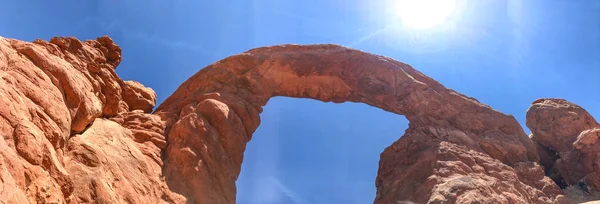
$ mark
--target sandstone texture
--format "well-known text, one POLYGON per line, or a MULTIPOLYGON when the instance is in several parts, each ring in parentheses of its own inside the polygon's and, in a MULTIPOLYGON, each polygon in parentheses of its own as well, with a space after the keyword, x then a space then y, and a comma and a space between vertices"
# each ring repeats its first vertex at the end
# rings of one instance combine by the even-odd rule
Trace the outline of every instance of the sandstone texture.
POLYGON ((259 48, 226 58, 202 69, 185 82, 151 114, 157 100, 154 91, 135 81, 124 81, 116 75, 115 70, 121 60, 121 50, 108 36, 82 42, 70 37, 26 42, 0 37, 0 135, 0 203, 235 203, 236 190, 235 183, 239 174, 246 144, 260 123, 262 108, 271 97, 280 96, 315 99, 325 102, 359 102, 406 116, 410 123, 404 135, 382 152, 376 184, 377 194, 374 203, 565 203, 589 201, 600 187, 600 176, 597 172, 600 126, 583 108, 558 98, 536 100, 527 113, 527 124, 533 135, 530 140, 515 118, 447 88, 408 65, 389 58, 335 45, 285 45, 259 48), (585 193, 575 199, 575 193, 585 193))
POLYGON ((547 167, 550 177, 564 187, 575 185, 583 185, 591 190, 588 194, 592 194, 596 190, 600 189, 600 143, 597 142, 600 135, 600 125, 596 121, 586 110, 579 106, 562 99, 540 99, 533 102, 527 113, 527 125, 532 131, 532 140, 539 145, 540 155, 545 155, 541 163, 547 167))
POLYGON ((427 203, 477 202, 484 203, 555 203, 561 198, 557 186, 544 175, 537 163, 539 159, 535 146, 512 116, 503 114, 473 99, 450 90, 406 64, 388 58, 334 45, 284 45, 256 49, 224 59, 201 70, 185 82, 166 100, 160 105, 155 113, 166 120, 167 148, 165 152, 165 177, 173 190, 196 202, 207 203, 232 202, 235 197, 235 181, 239 173, 245 144, 260 123, 259 113, 270 97, 279 96, 310 98, 327 102, 360 102, 392 112, 406 116, 410 123, 405 135, 382 153, 376 185, 377 191, 376 203, 394 203, 404 201, 427 203), (201 188, 206 183, 220 188, 201 188))
POLYGON ((155 102, 155 95, 152 90, 134 82, 125 82, 116 75, 115 69, 121 60, 121 50, 108 36, 82 42, 74 38, 52 38, 49 42, 36 39, 33 43, 4 38, 0 38, 0 133, 3 138, 0 143, 0 203, 126 203, 184 202, 184 198, 170 191, 161 175, 162 164, 161 147, 165 147, 164 122, 156 116, 148 114, 155 102))

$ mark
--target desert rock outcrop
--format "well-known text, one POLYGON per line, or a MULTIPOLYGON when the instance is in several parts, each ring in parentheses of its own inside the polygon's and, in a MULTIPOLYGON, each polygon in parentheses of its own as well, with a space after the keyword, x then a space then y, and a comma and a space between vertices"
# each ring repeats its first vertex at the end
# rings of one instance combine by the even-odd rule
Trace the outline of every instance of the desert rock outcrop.
POLYGON ((115 69, 121 60, 121 50, 108 36, 82 42, 76 38, 52 38, 49 42, 36 39, 33 43, 4 38, 0 38, 0 131, 3 138, 0 142, 0 201, 8 203, 78 203, 96 201, 100 203, 155 203, 162 201, 184 202, 184 198, 169 191, 161 175, 162 162, 160 158, 161 148, 166 145, 162 133, 165 124, 156 116, 138 111, 128 112, 131 108, 150 112, 155 102, 154 92, 138 83, 125 82, 116 75, 115 69))
POLYGON ((597 140, 600 136, 600 126, 596 121, 586 110, 579 106, 562 99, 540 99, 533 102, 527 113, 527 125, 532 131, 532 140, 538 144, 542 158, 541 162, 545 167, 548 175, 563 187, 575 185, 593 191, 600 189, 600 145, 597 140))
POLYGON ((377 194, 376 203, 392 203, 403 201, 440 203, 456 201, 503 202, 529 202, 550 203, 558 201, 558 189, 552 181, 543 175, 543 171, 518 172, 534 168, 539 159, 534 145, 514 118, 496 111, 472 98, 467 97, 445 87, 407 65, 388 58, 334 45, 284 45, 256 49, 221 60, 201 70, 185 82, 164 102, 158 107, 155 113, 166 119, 168 145, 165 154, 165 168, 167 180, 174 191, 198 202, 231 202, 235 197, 235 181, 239 173, 245 144, 259 124, 259 114, 270 97, 279 96, 315 99, 326 102, 360 102, 392 112, 406 116, 410 123, 405 135, 382 153, 377 181, 377 194), (501 186, 505 189, 519 189, 512 192, 493 190, 501 186), (518 175, 529 175, 527 183, 520 180, 518 175), (220 188, 205 188, 209 184, 220 188), (448 189, 455 194, 445 194, 448 189), (180 175, 187 175, 184 180, 180 175), (513 167, 530 166, 526 168, 513 167))
MULTIPOLYGON (((563 132, 568 138, 550 134, 552 127, 540 120, 531 120, 534 136, 541 139, 532 141, 513 117, 499 112, 473 99, 449 89, 407 65, 389 58, 334 45, 285 45, 259 48, 223 59, 199 71, 184 83, 151 114, 156 98, 155 92, 135 81, 124 81, 116 75, 115 69, 121 60, 121 50, 108 36, 82 42, 68 37, 30 43, 0 37, 0 135, 0 200, 9 203, 80 203, 89 202, 112 203, 235 203, 235 182, 240 172, 245 146, 260 123, 262 108, 271 97, 280 96, 315 99, 326 102, 359 102, 406 116, 410 123, 404 135, 382 152, 376 182, 377 192, 375 203, 395 203, 403 201, 422 203, 558 203, 567 202, 556 184, 543 173, 547 165, 555 166, 559 173, 568 172, 576 179, 595 181, 593 162, 576 168, 562 168, 560 161, 570 165, 572 155, 593 155, 599 130, 593 124, 563 132), (546 147, 566 153, 555 163, 552 156, 544 153, 546 147), (572 144, 554 143, 557 137, 572 144)), ((588 117, 582 115, 582 121, 592 121, 588 117)), ((537 118, 545 117, 542 110, 537 118)), ((574 109, 575 114, 585 113, 574 109)), ((598 184, 589 182, 593 188, 598 184)))

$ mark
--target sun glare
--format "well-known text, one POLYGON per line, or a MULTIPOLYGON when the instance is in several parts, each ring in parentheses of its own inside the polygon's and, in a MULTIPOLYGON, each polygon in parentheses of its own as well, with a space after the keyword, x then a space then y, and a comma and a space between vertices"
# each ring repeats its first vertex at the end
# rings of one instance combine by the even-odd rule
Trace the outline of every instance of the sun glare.
POLYGON ((414 29, 425 29, 433 27, 441 24, 454 12, 456 5, 456 0, 396 0, 396 13, 401 19, 404 25, 410 27, 414 29))

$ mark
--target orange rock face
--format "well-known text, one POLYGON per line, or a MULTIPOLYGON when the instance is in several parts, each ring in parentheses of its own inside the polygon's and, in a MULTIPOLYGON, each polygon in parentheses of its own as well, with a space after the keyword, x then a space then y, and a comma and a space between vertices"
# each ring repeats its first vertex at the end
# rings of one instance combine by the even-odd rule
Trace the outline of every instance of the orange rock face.
POLYGON ((313 45, 307 46, 285 45, 255 49, 224 59, 201 70, 185 82, 154 112, 167 121, 167 148, 165 154, 165 174, 169 186, 192 201, 203 203, 232 203, 235 197, 235 181, 239 172, 245 145, 259 124, 259 113, 270 98, 276 96, 310 98, 328 102, 360 102, 405 116, 411 122, 405 135, 382 153, 377 181, 377 196, 374 203, 394 203, 402 201, 440 203, 477 201, 483 203, 556 203, 560 198, 557 186, 547 177, 536 163, 539 159, 536 148, 513 117, 501 113, 473 99, 452 91, 407 65, 388 58, 333 45, 313 45))
MULTIPOLYGON (((559 188, 545 173, 554 168, 569 185, 583 179, 594 189, 599 185, 595 164, 598 134, 597 124, 579 110, 572 109, 578 116, 560 113, 560 123, 581 119, 572 130, 553 130, 552 122, 543 119, 555 109, 532 108, 528 114, 528 123, 536 139, 532 141, 513 117, 499 112, 473 99, 449 89, 405 64, 388 58, 334 45, 287 45, 259 48, 221 60, 201 70, 185 82, 151 115, 157 97, 152 90, 134 81, 122 81, 114 71, 121 60, 121 51, 108 36, 82 42, 74 38, 54 38, 49 42, 38 40, 31 43, 0 37, 0 134, 0 201, 8 203, 88 203, 235 203, 236 188, 235 183, 240 172, 245 146, 260 123, 262 108, 272 96, 282 96, 314 99, 327 102, 360 102, 395 113, 405 115, 410 124, 404 136, 382 152, 376 184, 377 194, 374 203, 568 203, 559 188), (573 168, 578 155, 587 155, 592 159, 573 168), (565 153, 557 160, 547 152, 548 148, 565 153)), ((558 101, 556 107, 568 106, 558 101)), ((533 104, 553 104, 541 101, 533 104)))
POLYGON ((600 145, 597 140, 600 136, 600 125, 596 121, 586 110, 581 107, 562 99, 539 99, 534 102, 527 112, 527 125, 532 131, 532 141, 539 143, 540 155, 547 154, 546 159, 542 161, 550 173, 552 178, 565 187, 569 185, 584 185, 592 191, 597 191, 600 187, 600 145))
POLYGON ((184 198, 169 191, 161 174, 162 162, 160 158, 161 148, 166 145, 163 133, 165 123, 156 116, 140 112, 126 112, 135 109, 150 112, 155 102, 155 95, 152 90, 134 82, 124 82, 114 72, 121 59, 121 50, 108 36, 82 42, 74 38, 54 38, 49 42, 37 40, 32 43, 0 37, 0 133, 3 138, 0 142, 0 201, 8 203, 80 203, 96 201, 102 203, 132 203, 185 202, 184 198))

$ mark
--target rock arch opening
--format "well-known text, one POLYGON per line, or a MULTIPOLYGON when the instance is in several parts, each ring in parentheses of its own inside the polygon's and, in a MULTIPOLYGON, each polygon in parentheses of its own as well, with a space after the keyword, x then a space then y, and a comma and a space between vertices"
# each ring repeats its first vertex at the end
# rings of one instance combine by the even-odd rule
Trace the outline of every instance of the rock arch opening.
POLYGON ((379 157, 383 150, 403 135, 408 123, 404 117, 359 103, 326 103, 309 99, 296 99, 281 97, 275 97, 270 100, 261 114, 262 121, 253 138, 247 145, 240 175, 236 183, 237 189, 237 203, 243 204, 258 203, 333 203, 345 202, 352 203, 371 203, 375 197, 375 182, 379 157))
POLYGON ((415 193, 432 191, 435 182, 427 179, 434 171, 437 159, 451 155, 445 151, 475 151, 464 153, 498 160, 510 166, 523 162, 538 161, 538 156, 532 143, 514 117, 499 112, 473 99, 449 89, 405 64, 389 58, 335 45, 283 45, 259 48, 221 60, 201 70, 185 82, 157 108, 156 114, 165 119, 168 145, 164 153, 165 161, 164 174, 170 189, 187 197, 190 202, 211 203, 235 203, 235 182, 238 178, 246 144, 260 123, 260 114, 270 98, 278 96, 297 98, 310 98, 325 102, 359 102, 404 116, 410 123, 403 137, 385 149, 381 156, 376 184, 377 188, 376 203, 390 203, 406 200, 425 203, 424 198, 411 198, 415 193))
MULTIPOLYGON (((142 200, 173 203, 235 203, 236 191, 235 183, 239 176, 245 149, 260 123, 260 114, 269 99, 279 96, 314 99, 325 102, 359 102, 406 117, 410 122, 403 136, 381 152, 375 183, 377 188, 375 203, 476 203, 559 203, 565 199, 556 185, 544 173, 535 147, 514 118, 446 88, 407 65, 385 57, 333 45, 288 45, 259 48, 224 59, 200 71, 189 79, 152 114, 145 113, 154 105, 153 92, 145 87, 125 82, 117 77, 114 69, 120 60, 121 50, 107 36, 90 41, 81 42, 74 38, 55 38, 49 42, 37 40, 32 43, 0 38, 0 50, 8 54, 2 60, 8 69, 3 91, 10 108, 4 110, 4 121, 0 128, 10 133, 2 157, 12 165, 2 173, 7 176, 9 200, 35 200, 47 202, 137 202, 142 200), (83 127, 94 122, 83 134, 72 136, 69 130, 84 131, 83 127), (68 97, 46 97, 46 92, 53 96, 68 93, 68 97), (55 84, 57 79, 70 85, 55 84), (112 114, 110 119, 100 118, 112 114), (59 112, 46 112, 53 109, 59 112)), ((579 148, 595 137, 595 131, 585 131, 584 140, 574 144, 579 148)), ((583 119, 584 128, 568 134, 579 137, 578 132, 598 126, 583 119)), ((568 184, 575 184, 583 174, 573 174, 579 178, 571 178, 560 174, 568 184)), ((571 143, 549 139, 560 147, 571 143)), ((556 124, 543 122, 551 128, 563 128, 556 124)), ((582 188, 599 186, 588 182, 582 188)), ((561 104, 559 113, 567 110, 561 104)), ((595 172, 580 171, 593 176, 595 172)), ((580 154, 574 154, 576 163, 580 154)), ((556 133, 561 131, 541 131, 556 133)))

